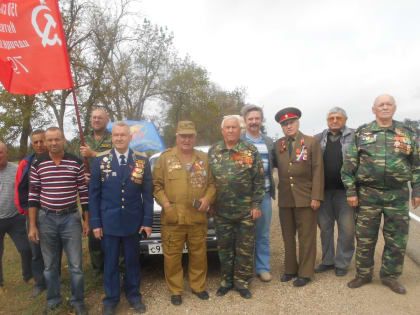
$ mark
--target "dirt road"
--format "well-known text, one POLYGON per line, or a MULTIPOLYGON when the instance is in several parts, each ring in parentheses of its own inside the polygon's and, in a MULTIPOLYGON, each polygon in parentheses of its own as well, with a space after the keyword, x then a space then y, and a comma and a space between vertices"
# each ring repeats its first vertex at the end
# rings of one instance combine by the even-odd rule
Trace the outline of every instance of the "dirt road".
MULTIPOLYGON (((219 285, 219 265, 216 256, 211 255, 209 259, 208 290, 211 297, 209 301, 201 301, 191 293, 186 279, 182 305, 177 307, 171 305, 169 300, 170 296, 165 285, 163 271, 163 261, 161 257, 153 257, 144 265, 141 291, 148 310, 147 314, 213 314, 328 314, 420 314, 420 304, 419 294, 420 286, 420 267, 413 262, 410 258, 406 257, 404 272, 400 280, 406 287, 408 293, 403 296, 395 294, 388 288, 382 285, 379 279, 379 267, 383 245, 382 235, 378 243, 375 259, 376 265, 374 282, 359 289, 349 289, 346 284, 354 277, 354 260, 347 276, 338 278, 333 271, 315 276, 312 283, 302 288, 294 288, 291 283, 281 283, 279 279, 283 271, 284 252, 277 210, 273 210, 273 216, 271 233, 272 253, 272 268, 273 280, 269 283, 263 283, 256 278, 250 287, 254 297, 249 300, 242 299, 237 292, 232 291, 223 297, 216 297, 215 293, 219 285)), ((90 314, 101 314, 102 305, 100 300, 104 292, 99 292, 87 297, 87 303, 90 309, 90 314)), ((118 314, 134 314, 123 296, 118 309, 118 314)), ((318 250, 317 265, 320 260, 320 243, 318 234, 318 250)))

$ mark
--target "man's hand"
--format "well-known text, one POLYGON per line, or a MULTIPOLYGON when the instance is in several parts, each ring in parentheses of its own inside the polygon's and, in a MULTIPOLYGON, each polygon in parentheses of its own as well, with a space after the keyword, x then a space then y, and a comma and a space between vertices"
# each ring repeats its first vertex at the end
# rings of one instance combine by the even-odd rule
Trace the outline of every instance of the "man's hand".
POLYGON ((96 239, 97 239, 101 240, 103 236, 103 233, 102 228, 95 228, 94 230, 93 228, 93 233, 96 239))
POLYGON ((149 238, 152 232, 152 228, 151 227, 141 226, 140 231, 139 229, 139 233, 140 235, 143 230, 146 232, 147 238, 149 238))
POLYGON ((197 210, 202 212, 206 212, 208 210, 209 204, 209 200, 205 197, 202 198, 198 200, 201 201, 201 205, 200 206, 197 210))
POLYGON ((358 197, 356 196, 352 197, 347 197, 347 202, 350 207, 356 208, 358 205, 358 197))
POLYGON ((165 202, 162 206, 164 210, 165 209, 171 206, 170 202, 169 201, 165 202))
POLYGON ((315 211, 319 209, 320 205, 320 201, 318 200, 311 200, 311 208, 315 211))
POLYGON ((90 181, 90 173, 85 172, 85 177, 86 185, 89 185, 90 181))
POLYGON ((83 235, 86 236, 87 236, 90 230, 89 220, 88 222, 88 220, 84 220, 82 224, 83 235))
POLYGON ((252 218, 253 220, 257 220, 261 215, 261 210, 259 209, 252 209, 251 212, 252 218))
POLYGON ((420 204, 420 197, 415 197, 413 198, 412 199, 412 205, 415 210, 420 204))
POLYGON ((90 148, 89 146, 85 145, 80 147, 80 154, 85 158, 93 158, 95 157, 97 153, 90 148))
POLYGON ((28 236, 29 240, 37 244, 39 244, 39 232, 36 226, 32 227, 30 227, 29 230, 28 236))

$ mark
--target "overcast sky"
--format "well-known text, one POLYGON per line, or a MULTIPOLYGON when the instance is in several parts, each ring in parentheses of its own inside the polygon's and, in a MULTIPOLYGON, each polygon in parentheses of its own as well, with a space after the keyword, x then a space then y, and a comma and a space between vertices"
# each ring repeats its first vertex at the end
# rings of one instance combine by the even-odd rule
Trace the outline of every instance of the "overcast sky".
POLYGON ((208 69, 211 79, 225 89, 232 90, 236 87, 247 87, 247 101, 262 106, 266 117, 266 124, 269 136, 282 135, 281 129, 274 119, 275 112, 286 106, 295 106, 302 110, 301 129, 304 133, 315 134, 326 127, 326 112, 333 106, 343 107, 349 116, 348 125, 354 127, 374 119, 371 108, 374 99, 378 94, 388 93, 396 98, 398 108, 395 118, 401 120, 405 118, 420 119, 420 25, 419 21, 420 1, 412 0, 343 1, 309 0, 288 1, 272 0, 143 0, 140 6, 142 13, 154 23, 165 26, 174 33, 174 43, 181 56, 189 54, 194 61, 208 69))

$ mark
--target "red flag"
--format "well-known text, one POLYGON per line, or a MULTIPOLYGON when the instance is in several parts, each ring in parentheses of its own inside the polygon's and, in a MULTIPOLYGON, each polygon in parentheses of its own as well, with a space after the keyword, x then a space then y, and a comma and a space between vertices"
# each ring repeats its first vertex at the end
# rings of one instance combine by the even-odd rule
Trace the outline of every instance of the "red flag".
POLYGON ((30 95, 50 90, 73 88, 73 82, 71 74, 66 44, 57 0, 0 0, 0 80, 8 92, 16 94, 25 94, 30 95))

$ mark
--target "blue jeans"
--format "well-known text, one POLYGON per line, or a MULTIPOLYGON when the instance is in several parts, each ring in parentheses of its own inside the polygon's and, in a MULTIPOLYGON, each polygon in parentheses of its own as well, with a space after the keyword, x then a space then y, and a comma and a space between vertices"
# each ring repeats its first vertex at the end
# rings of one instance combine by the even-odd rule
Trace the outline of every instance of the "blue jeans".
POLYGON ((44 274, 47 286, 47 304, 54 305, 62 302, 62 298, 60 292, 59 269, 59 258, 61 254, 61 244, 66 254, 69 267, 71 292, 70 303, 72 306, 83 303, 84 295, 84 287, 82 265, 82 247, 81 236, 82 232, 81 219, 79 212, 59 216, 52 214, 47 214, 41 209, 38 216, 39 224, 40 244, 45 267, 44 274))
POLYGON ((256 223, 255 254, 256 273, 260 274, 264 272, 270 272, 270 228, 272 213, 272 203, 269 191, 267 192, 261 204, 261 217, 257 219, 256 223))
POLYGON ((320 230, 322 249, 322 264, 327 265, 335 265, 336 268, 344 269, 348 269, 355 249, 354 243, 355 233, 355 229, 354 210, 348 205, 345 190, 325 190, 324 201, 318 211, 318 223, 320 230), (334 233, 335 221, 337 221, 338 231, 337 248, 335 252, 334 239, 334 233))

